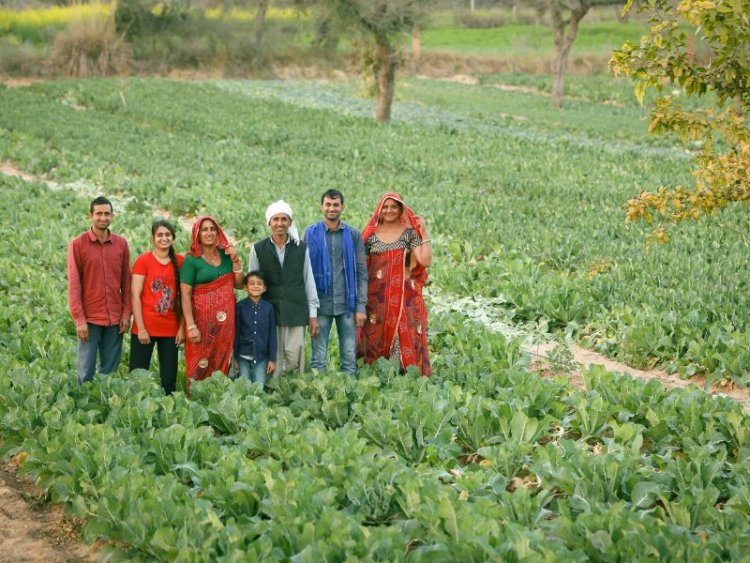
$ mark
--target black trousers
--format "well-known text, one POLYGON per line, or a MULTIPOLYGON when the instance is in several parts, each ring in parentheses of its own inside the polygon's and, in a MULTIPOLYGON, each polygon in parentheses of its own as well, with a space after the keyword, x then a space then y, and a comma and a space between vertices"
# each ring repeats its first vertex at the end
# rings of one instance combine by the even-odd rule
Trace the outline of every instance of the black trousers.
POLYGON ((159 369, 161 385, 168 396, 175 390, 178 364, 178 348, 175 342, 175 336, 165 337, 155 337, 151 336, 149 345, 140 343, 136 334, 131 333, 130 366, 130 370, 139 369, 149 370, 154 346, 156 345, 159 361, 159 369))

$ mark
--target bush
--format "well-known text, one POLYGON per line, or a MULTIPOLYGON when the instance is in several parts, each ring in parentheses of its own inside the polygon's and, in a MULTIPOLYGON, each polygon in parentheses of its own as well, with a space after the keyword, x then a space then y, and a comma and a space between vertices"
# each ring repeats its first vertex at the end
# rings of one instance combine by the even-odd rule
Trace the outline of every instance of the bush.
POLYGON ((189 19, 190 14, 186 7, 176 2, 169 2, 161 3, 151 0, 118 0, 114 18, 116 32, 123 34, 130 39, 147 37, 174 30, 180 23, 189 19))
POLYGON ((95 14, 71 20, 64 31, 58 34, 54 42, 50 61, 54 68, 61 69, 67 76, 80 77, 102 76, 125 73, 129 70, 131 62, 131 49, 123 36, 116 33, 113 16, 102 14, 95 14))
POLYGON ((13 76, 30 76, 37 75, 42 67, 43 56, 40 50, 26 42, 20 43, 12 38, 0 38, 0 72, 13 76))

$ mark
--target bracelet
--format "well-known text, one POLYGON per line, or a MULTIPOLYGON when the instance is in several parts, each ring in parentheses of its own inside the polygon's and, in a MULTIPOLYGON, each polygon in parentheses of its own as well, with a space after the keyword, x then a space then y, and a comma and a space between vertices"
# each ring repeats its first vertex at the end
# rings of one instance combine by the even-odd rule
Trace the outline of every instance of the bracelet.
POLYGON ((187 327, 188 332, 189 331, 194 329, 198 329, 198 328, 196 324, 192 324, 187 327))
POLYGON ((236 274, 237 273, 241 273, 244 271, 241 269, 234 270, 233 268, 232 272, 236 274))
POLYGON ((420 245, 427 243, 431 243, 431 239, 427 238, 419 242, 419 246, 420 245))

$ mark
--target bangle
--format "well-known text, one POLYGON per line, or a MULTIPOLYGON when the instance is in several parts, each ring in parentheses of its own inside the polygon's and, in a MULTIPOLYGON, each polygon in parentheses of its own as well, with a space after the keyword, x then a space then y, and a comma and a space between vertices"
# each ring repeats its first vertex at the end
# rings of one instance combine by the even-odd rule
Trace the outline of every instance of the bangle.
POLYGON ((431 239, 427 238, 419 242, 419 246, 420 245, 427 243, 431 243, 431 239))
POLYGON ((192 324, 188 326, 187 329, 189 331, 193 329, 198 329, 197 325, 196 324, 192 324))
POLYGON ((244 271, 241 268, 240 269, 232 270, 234 274, 238 273, 242 273, 244 271))

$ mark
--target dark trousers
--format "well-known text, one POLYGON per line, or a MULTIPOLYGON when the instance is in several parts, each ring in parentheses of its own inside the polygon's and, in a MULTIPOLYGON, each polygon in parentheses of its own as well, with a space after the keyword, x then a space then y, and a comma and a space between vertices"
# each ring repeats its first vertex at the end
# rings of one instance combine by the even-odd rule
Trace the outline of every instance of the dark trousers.
POLYGON ((130 370, 139 369, 149 370, 153 348, 156 344, 159 361, 159 369, 161 385, 168 396, 174 391, 176 384, 178 361, 178 348, 175 342, 175 336, 165 337, 155 337, 151 336, 149 345, 140 343, 136 335, 131 332, 130 370))

